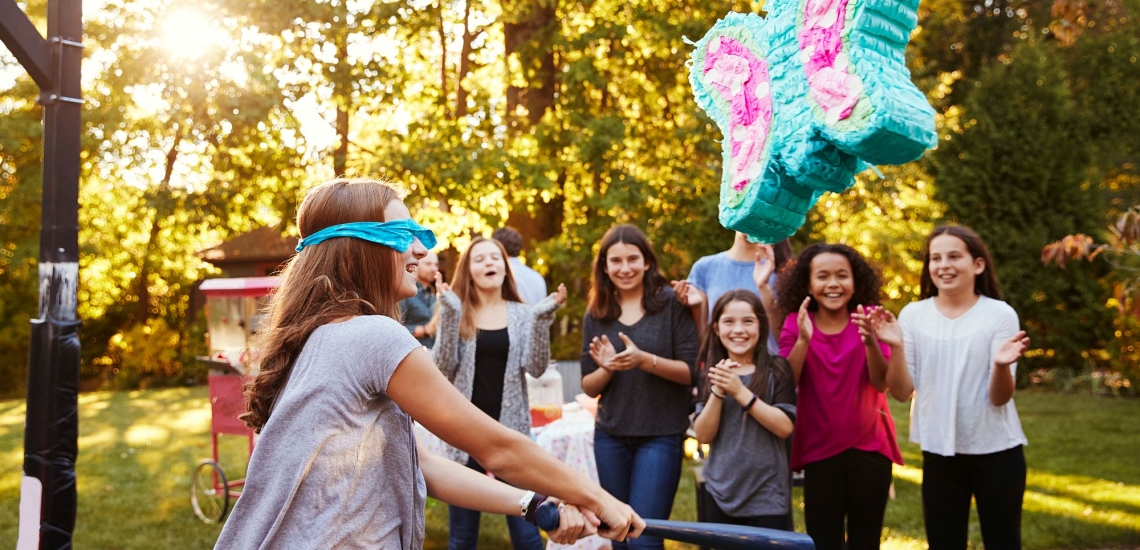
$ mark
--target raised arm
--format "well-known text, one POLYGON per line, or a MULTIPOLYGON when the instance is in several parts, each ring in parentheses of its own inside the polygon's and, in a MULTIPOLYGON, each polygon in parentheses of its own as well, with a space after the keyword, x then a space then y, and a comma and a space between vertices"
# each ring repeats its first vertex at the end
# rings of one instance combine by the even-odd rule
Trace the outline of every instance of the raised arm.
POLYGON ((786 353, 786 358, 790 366, 796 386, 798 386, 810 341, 812 337, 814 328, 807 308, 811 298, 807 297, 802 303, 799 310, 796 314, 796 323, 793 327, 789 327, 786 322, 780 336, 780 345, 781 351, 786 353))
POLYGON ((461 305, 457 296, 450 289, 445 287, 438 297, 439 309, 439 319, 435 342, 431 352, 431 358, 446 378, 453 379, 459 365, 459 355, 458 350, 460 342, 459 328, 461 317, 461 305))
POLYGON ((860 305, 852 315, 852 320, 857 326, 864 343, 867 355, 867 369, 872 384, 879 392, 888 391, 899 402, 908 400, 913 393, 913 384, 907 367, 903 333, 901 327, 892 313, 879 306, 866 308, 860 305), (887 345, 890 352, 890 358, 885 356, 882 350, 882 344, 887 345))
POLYGON ((715 439, 719 431, 719 423, 723 408, 723 402, 726 396, 720 394, 719 390, 710 391, 708 399, 694 421, 693 422, 693 431, 698 442, 702 444, 709 444, 715 439))
POLYGON ((775 269, 775 256, 771 245, 762 245, 756 255, 756 263, 753 273, 753 279, 761 299, 765 312, 770 334, 775 340, 779 339, 784 318, 777 303, 770 281, 775 269))
POLYGON ((550 328, 555 318, 555 314, 565 302, 567 295, 566 287, 560 283, 557 291, 533 306, 530 310, 533 316, 533 322, 531 338, 531 344, 528 351, 529 356, 525 358, 524 367, 531 376, 538 377, 544 373, 550 363, 550 328))
POLYGON ((766 402, 745 386, 739 376, 734 370, 737 365, 736 361, 726 360, 711 368, 708 375, 713 389, 725 395, 725 399, 732 399, 754 420, 771 433, 782 439, 791 435, 794 427, 793 421, 789 415, 772 404, 766 402))
POLYGON ((692 281, 671 281, 672 288, 678 301, 689 308, 691 318, 693 319, 698 334, 703 334, 707 324, 708 310, 707 297, 700 287, 692 281))
POLYGON ((997 407, 1003 406, 1011 400, 1015 391, 1015 380, 1014 376, 1016 361, 1028 347, 1029 341, 1024 331, 1020 331, 1012 337, 1002 343, 993 361, 988 392, 991 403, 997 407))
POLYGON ((615 355, 613 346, 604 335, 600 338, 596 336, 595 321, 588 313, 583 320, 583 340, 580 364, 583 392, 592 397, 597 397, 608 385, 614 375, 609 365, 611 358, 615 355))

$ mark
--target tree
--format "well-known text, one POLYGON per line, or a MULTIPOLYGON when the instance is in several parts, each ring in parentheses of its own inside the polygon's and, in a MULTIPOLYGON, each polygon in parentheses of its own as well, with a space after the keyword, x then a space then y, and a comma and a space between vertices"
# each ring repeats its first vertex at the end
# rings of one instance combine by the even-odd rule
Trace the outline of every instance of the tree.
MULTIPOLYGON (((121 373, 124 354, 114 352, 146 340, 177 342, 184 353, 189 345, 186 322, 192 286, 212 269, 193 255, 209 240, 280 220, 270 209, 289 211, 304 173, 304 141, 284 103, 277 78, 263 70, 259 58, 267 45, 254 35, 231 39, 240 34, 233 21, 208 22, 201 7, 179 2, 140 2, 128 0, 110 3, 89 21, 89 36, 98 46, 95 59, 104 59, 98 76, 88 92, 88 120, 81 218, 81 277, 86 283, 80 297, 81 313, 88 321, 85 334, 89 377, 117 373, 131 385, 147 378, 148 372, 121 373), (186 27, 201 35, 181 38, 179 27, 186 27)), ((175 372, 194 354, 182 353, 161 364, 142 365, 161 378, 175 372)))
POLYGON ((1098 306, 1106 297, 1093 272, 1073 270, 1042 270, 1036 258, 1043 245, 1068 233, 1094 232, 1101 195, 1085 179, 1090 154, 1086 127, 1079 117, 1055 45, 1040 42, 1018 45, 1013 55, 982 70, 960 109, 954 109, 947 118, 941 144, 932 156, 937 198, 947 203, 947 218, 973 227, 990 246, 1006 300, 1017 310, 1036 348, 1025 354, 1029 365, 1078 369, 1083 367, 1086 350, 1103 348, 1109 335, 1105 329, 1110 320, 1098 306))
POLYGON ((1101 255, 1111 268, 1111 272, 1106 278, 1113 289, 1112 297, 1106 304, 1117 309, 1118 315, 1113 321, 1115 340, 1101 359, 1109 359, 1121 371, 1134 378, 1140 374, 1140 323, 1137 319, 1140 315, 1140 205, 1136 205, 1119 216, 1115 223, 1109 227, 1107 242, 1099 244, 1090 236, 1082 234, 1068 235, 1045 246, 1041 258, 1043 263, 1056 265, 1064 269, 1070 261, 1085 260, 1092 261, 1101 255))
MULTIPOLYGON (((33 102, 39 91, 29 77, 21 76, 0 100, 0 396, 19 395, 25 387, 30 331, 29 321, 37 315, 38 299, 38 260, 42 181, 42 136, 41 109, 33 102)), ((20 69, 14 58, 4 55, 0 57, 0 74, 20 69)))

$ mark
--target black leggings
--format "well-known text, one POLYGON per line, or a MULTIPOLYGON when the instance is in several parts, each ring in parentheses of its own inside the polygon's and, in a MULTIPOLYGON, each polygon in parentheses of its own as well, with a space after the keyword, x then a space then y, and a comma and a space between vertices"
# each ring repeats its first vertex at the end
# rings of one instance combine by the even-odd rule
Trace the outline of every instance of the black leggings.
POLYGON ((876 452, 848 449, 838 455, 804 465, 804 511, 806 530, 813 540, 817 550, 863 550, 879 548, 883 521, 892 477, 892 464, 890 459, 876 452))
POLYGON ((1021 549, 1020 530, 1023 497, 1026 486, 1026 465, 1022 445, 1007 450, 983 455, 958 455, 947 457, 924 452, 922 495, 926 532, 931 550, 967 549, 969 512, 972 496, 976 501, 985 549, 1021 549))

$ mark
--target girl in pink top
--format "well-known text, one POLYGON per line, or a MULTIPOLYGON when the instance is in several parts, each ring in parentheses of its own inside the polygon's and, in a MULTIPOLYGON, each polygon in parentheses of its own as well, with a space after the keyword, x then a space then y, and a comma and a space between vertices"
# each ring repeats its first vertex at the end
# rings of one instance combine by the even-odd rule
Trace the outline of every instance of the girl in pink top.
POLYGON ((882 279, 858 252, 844 244, 815 244, 804 249, 781 273, 778 286, 780 309, 789 312, 780 336, 780 351, 788 360, 800 391, 790 467, 805 471, 804 497, 806 530, 819 550, 878 548, 892 472, 892 463, 903 464, 895 435, 895 430, 884 392, 892 385, 905 386, 901 377, 908 377, 902 352, 880 342, 866 320, 878 307, 882 279))

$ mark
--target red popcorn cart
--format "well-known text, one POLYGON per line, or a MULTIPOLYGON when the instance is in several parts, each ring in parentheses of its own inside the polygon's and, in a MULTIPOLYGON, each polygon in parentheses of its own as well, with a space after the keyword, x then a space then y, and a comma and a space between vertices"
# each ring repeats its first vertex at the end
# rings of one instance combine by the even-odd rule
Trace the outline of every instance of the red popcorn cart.
POLYGON ((256 435, 237 418, 246 410, 242 394, 243 382, 257 369, 257 353, 250 345, 250 340, 261 328, 269 295, 279 286, 279 279, 273 277, 211 279, 204 281, 199 289, 206 295, 207 343, 211 355, 197 358, 211 367, 208 379, 211 413, 212 458, 200 461, 191 479, 190 503, 196 515, 207 523, 222 522, 234 501, 241 495, 244 479, 228 480, 219 460, 219 435, 241 436, 248 438, 248 454, 252 454, 256 435))

